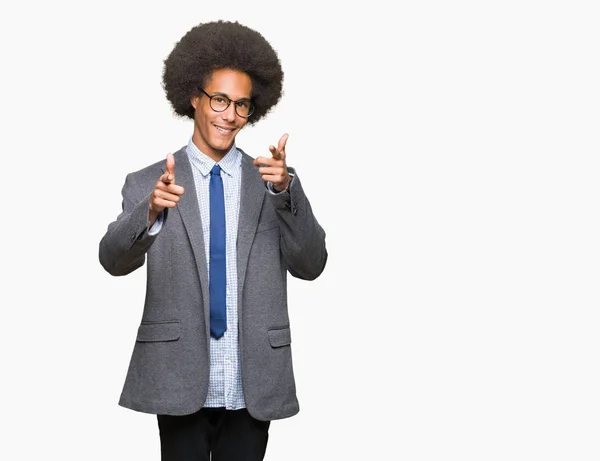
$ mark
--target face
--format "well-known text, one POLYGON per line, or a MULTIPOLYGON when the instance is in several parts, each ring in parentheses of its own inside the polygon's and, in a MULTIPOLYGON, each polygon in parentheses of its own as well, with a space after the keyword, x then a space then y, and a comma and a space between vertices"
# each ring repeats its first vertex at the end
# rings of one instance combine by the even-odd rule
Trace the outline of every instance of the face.
MULTIPOLYGON (((193 141, 198 149, 216 161, 221 160, 231 147, 237 134, 247 123, 248 119, 237 115, 233 102, 222 112, 217 112, 212 109, 210 103, 210 98, 200 91, 200 95, 192 98, 191 103, 195 110, 193 141)), ((217 94, 225 96, 234 102, 242 99, 247 99, 251 98, 252 85, 250 77, 244 73, 228 69, 223 69, 213 72, 212 76, 203 89, 210 96, 217 94)))

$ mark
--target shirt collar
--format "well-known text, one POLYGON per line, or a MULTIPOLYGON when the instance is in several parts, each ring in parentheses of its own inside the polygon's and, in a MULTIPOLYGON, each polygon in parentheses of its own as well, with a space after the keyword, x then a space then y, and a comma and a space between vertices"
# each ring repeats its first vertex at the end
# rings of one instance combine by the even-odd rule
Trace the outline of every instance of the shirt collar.
MULTIPOLYGON (((191 163, 196 166, 203 176, 207 176, 216 163, 214 160, 199 150, 190 137, 186 150, 191 163)), ((231 148, 225 156, 218 163, 223 172, 231 176, 238 170, 241 163, 241 155, 234 142, 231 148)))

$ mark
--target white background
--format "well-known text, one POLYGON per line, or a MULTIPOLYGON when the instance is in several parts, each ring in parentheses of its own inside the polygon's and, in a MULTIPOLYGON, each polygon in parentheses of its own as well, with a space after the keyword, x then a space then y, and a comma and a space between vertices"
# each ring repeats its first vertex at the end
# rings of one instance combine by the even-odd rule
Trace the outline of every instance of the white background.
POLYGON ((0 458, 8 460, 160 460, 156 417, 123 409, 117 403, 142 310, 145 270, 120 278, 110 277, 97 262, 98 241, 120 210, 120 190, 126 174, 158 160, 187 143, 192 125, 173 116, 161 88, 162 63, 177 40, 196 23, 219 19, 237 20, 260 31, 279 52, 285 73, 284 99, 264 121, 238 135, 238 145, 256 157, 288 131, 287 162, 296 168, 326 234, 330 258, 324 274, 314 282, 290 281, 290 309, 300 414, 272 424, 266 461, 327 460, 490 460, 600 460, 599 218, 600 18, 593 1, 566 1, 262 2, 258 1, 80 2, 6 2, 0 11, 2 206, 1 416, 3 423, 0 458))

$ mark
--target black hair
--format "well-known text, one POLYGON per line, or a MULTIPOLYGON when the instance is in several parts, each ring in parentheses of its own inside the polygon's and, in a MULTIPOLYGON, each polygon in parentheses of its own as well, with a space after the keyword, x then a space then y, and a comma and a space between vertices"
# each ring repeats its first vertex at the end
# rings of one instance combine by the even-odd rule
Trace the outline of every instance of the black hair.
POLYGON ((255 107, 254 111, 248 120, 248 124, 254 124, 266 115, 279 101, 282 95, 284 74, 277 53, 267 40, 258 32, 237 22, 219 20, 200 24, 189 30, 177 43, 164 62, 163 75, 163 86, 167 98, 176 114, 194 119, 194 109, 191 104, 191 98, 199 94, 199 88, 204 86, 215 70, 228 69, 244 72, 250 76, 252 83, 252 97, 255 107))

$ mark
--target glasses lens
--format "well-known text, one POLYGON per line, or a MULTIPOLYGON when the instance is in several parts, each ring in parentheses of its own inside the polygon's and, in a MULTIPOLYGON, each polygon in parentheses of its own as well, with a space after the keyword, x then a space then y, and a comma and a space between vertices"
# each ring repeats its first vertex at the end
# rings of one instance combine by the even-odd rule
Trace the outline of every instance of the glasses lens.
POLYGON ((211 108, 216 111, 219 112, 226 110, 230 103, 230 101, 227 97, 219 95, 214 95, 216 96, 212 96, 210 100, 211 108))
POLYGON ((249 100, 243 100, 236 102, 235 107, 236 112, 239 116, 244 117, 249 117, 252 113, 254 109, 254 107, 251 101, 249 100))

